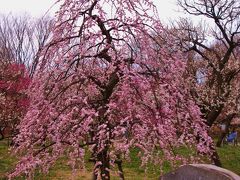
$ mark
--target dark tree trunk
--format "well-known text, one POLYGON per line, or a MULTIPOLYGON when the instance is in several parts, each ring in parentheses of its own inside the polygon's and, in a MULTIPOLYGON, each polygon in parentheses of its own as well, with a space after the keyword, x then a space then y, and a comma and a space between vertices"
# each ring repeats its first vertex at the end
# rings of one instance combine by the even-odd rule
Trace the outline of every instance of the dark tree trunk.
POLYGON ((99 161, 103 164, 99 165, 101 177, 101 180, 109 180, 110 178, 110 171, 109 173, 110 168, 110 164, 109 160, 110 161, 107 148, 105 149, 100 153, 99 153, 97 157, 98 161, 99 161))
POLYGON ((97 175, 94 169, 92 176, 92 180, 97 180, 97 175))
POLYGON ((3 140, 5 138, 4 134, 3 130, 4 132, 4 128, 0 127, 0 136, 1 134, 0 140, 3 140))
POLYGON ((95 166, 93 172, 92 180, 93 178, 93 180, 97 180, 98 178, 98 173, 99 169, 100 171, 101 180, 109 180, 110 178, 110 171, 109 173, 110 167, 110 159, 108 154, 108 150, 106 149, 104 150, 98 154, 96 159, 92 159, 91 157, 90 161, 94 162, 95 166), (101 164, 97 165, 95 164, 98 163, 101 162, 101 164))
MULTIPOLYGON (((212 161, 212 163, 213 161, 215 165, 219 167, 222 167, 222 163, 221 162, 218 154, 216 150, 214 142, 213 144, 212 142, 209 146, 210 149, 212 153, 210 157, 212 161)), ((198 135, 197 135, 196 139, 199 143, 200 140, 200 137, 202 136, 198 135)))
POLYGON ((219 166, 217 167, 222 167, 222 163, 221 162, 218 154, 215 148, 214 147, 213 152, 211 156, 211 158, 214 163, 214 165, 219 166))
POLYGON ((89 161, 94 163, 94 166, 92 176, 92 180, 97 180, 98 175, 96 171, 98 167, 96 167, 96 160, 93 155, 92 153, 92 156, 89 160, 89 161))
POLYGON ((122 165, 122 160, 120 159, 120 155, 117 155, 118 160, 117 158, 116 162, 117 166, 118 166, 119 174, 120 179, 123 180, 125 179, 124 176, 122 165))
MULTIPOLYGON (((202 109, 203 111, 202 113, 205 114, 207 114, 204 118, 207 120, 206 123, 209 127, 210 128, 216 120, 220 113, 221 113, 224 106, 223 105, 219 105, 221 106, 216 109, 214 109, 208 112, 208 113, 204 111, 204 108, 202 109)), ((218 152, 217 152, 214 144, 212 144, 211 143, 210 148, 212 151, 211 159, 214 163, 216 166, 221 167, 222 167, 222 164, 219 157, 218 152)))
MULTIPOLYGON (((216 144, 216 147, 221 147, 222 144, 224 139, 228 133, 230 131, 226 130, 225 131, 221 133, 220 138, 219 136, 218 140, 216 144)), ((226 129, 230 128, 226 126, 226 129)))
POLYGON ((211 127, 216 120, 219 115, 222 111, 223 107, 223 105, 219 105, 221 106, 216 109, 211 110, 207 115, 205 118, 206 118, 207 122, 206 122, 209 127, 211 127))
MULTIPOLYGON (((100 169, 101 177, 102 180, 109 180, 110 178, 110 174, 108 170, 110 167, 110 162, 109 164, 110 160, 109 157, 107 153, 107 149, 106 151, 104 151, 98 155, 98 161, 101 161, 102 163, 102 164, 95 167, 92 178, 93 180, 97 180, 98 176, 97 172, 96 174, 96 169, 100 169)), ((120 159, 120 155, 117 155, 117 159, 118 158, 115 162, 117 164, 119 172, 119 176, 121 180, 125 180, 125 179, 122 166, 122 160, 120 159)), ((95 165, 97 161, 92 158, 90 158, 90 161, 95 163, 95 165)))
MULTIPOLYGON (((106 148, 104 149, 95 156, 94 155, 95 154, 94 152, 92 157, 91 159, 90 157, 90 161, 94 162, 95 165, 94 166, 92 179, 95 180, 97 180, 99 175, 99 170, 100 172, 100 174, 101 180, 109 180, 110 178, 110 171, 109 173, 110 167, 110 160, 108 152, 108 147, 104 147, 106 148), (99 164, 97 163, 102 162, 99 164)), ((96 153, 96 148, 95 151, 96 153)))
MULTIPOLYGON (((222 163, 221 162, 218 154, 216 150, 214 142, 213 144, 212 142, 209 146, 210 149, 212 153, 210 157, 212 161, 213 162, 215 163, 213 164, 219 167, 222 167, 222 163)), ((199 137, 199 135, 197 138, 198 142, 200 140, 199 137)))
POLYGON ((229 133, 229 128, 232 120, 235 116, 237 114, 231 114, 229 115, 222 121, 225 122, 226 126, 225 129, 221 134, 216 144, 217 147, 221 147, 221 145, 225 136, 229 133))

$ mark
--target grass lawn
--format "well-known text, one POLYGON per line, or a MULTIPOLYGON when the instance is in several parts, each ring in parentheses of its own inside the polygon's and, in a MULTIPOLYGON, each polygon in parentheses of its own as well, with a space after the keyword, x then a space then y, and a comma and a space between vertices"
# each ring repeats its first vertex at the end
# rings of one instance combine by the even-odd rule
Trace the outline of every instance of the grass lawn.
POLYGON ((225 145, 222 147, 217 149, 218 152, 224 168, 225 168, 236 173, 236 174, 240 175, 240 145, 236 146, 230 145, 225 145))
MULTIPOLYGON (((48 175, 42 174, 36 174, 35 180, 66 180, 70 179, 79 180, 91 180, 92 168, 92 163, 87 163, 85 170, 80 170, 73 174, 70 167, 66 165, 66 161, 62 157, 50 171, 48 175)), ((131 150, 131 159, 132 159, 131 163, 125 161, 123 162, 124 174, 126 179, 135 180, 141 180, 146 179, 151 180, 158 179, 160 172, 157 168, 152 165, 149 166, 149 170, 145 174, 144 169, 140 168, 140 160, 137 155, 137 150, 131 150)), ((240 146, 234 147, 236 146, 226 145, 223 147, 218 149, 219 154, 224 168, 228 169, 240 175, 240 146)), ((6 179, 5 174, 13 169, 14 165, 17 160, 15 157, 11 156, 8 150, 7 141, 0 141, 0 179, 2 180, 6 179)), ((165 163, 165 166, 163 168, 164 172, 170 171, 170 167, 168 163, 165 163)), ((115 180, 119 179, 117 173, 111 173, 111 179, 115 180)), ((181 149, 181 154, 188 154, 187 150, 181 149)), ((15 179, 17 180, 22 180, 26 178, 22 177, 15 179)))

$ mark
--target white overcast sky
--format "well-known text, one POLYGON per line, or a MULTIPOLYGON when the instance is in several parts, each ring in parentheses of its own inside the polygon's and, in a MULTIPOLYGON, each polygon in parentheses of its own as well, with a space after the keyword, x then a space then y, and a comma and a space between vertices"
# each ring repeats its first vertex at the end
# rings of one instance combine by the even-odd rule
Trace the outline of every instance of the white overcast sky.
MULTIPOLYGON (((42 15, 54 4, 55 0, 0 0, 0 14, 7 14, 11 12, 14 14, 20 14, 24 12, 26 12, 32 15, 33 16, 37 17, 42 15)), ((170 17, 171 19, 175 18, 180 15, 177 12, 176 0, 153 0, 158 9, 160 17, 161 17, 162 21, 167 21, 170 17)), ((53 8, 51 11, 53 15, 53 12, 57 10, 53 8)))

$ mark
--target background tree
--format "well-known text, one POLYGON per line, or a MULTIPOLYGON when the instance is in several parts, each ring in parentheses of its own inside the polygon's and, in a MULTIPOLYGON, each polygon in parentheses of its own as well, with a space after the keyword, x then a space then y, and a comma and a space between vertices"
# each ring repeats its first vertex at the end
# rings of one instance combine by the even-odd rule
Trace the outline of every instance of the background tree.
POLYGON ((1 86, 0 91, 1 95, 0 112, 0 129, 1 139, 5 138, 4 137, 4 131, 8 130, 8 136, 11 137, 17 132, 15 128, 16 128, 20 120, 26 112, 27 106, 23 103, 28 101, 26 93, 30 78, 27 78, 27 76, 31 77, 34 73, 35 67, 38 61, 38 56, 40 51, 47 41, 50 36, 50 30, 54 21, 48 17, 42 17, 38 19, 35 19, 27 15, 19 16, 17 17, 13 15, 9 14, 10 15, 0 15, 0 76, 1 86))
POLYGON ((194 16, 198 16, 202 18, 202 23, 195 25, 188 19, 180 19, 172 32, 177 34, 175 41, 188 55, 188 76, 192 76, 192 80, 190 84, 192 87, 192 94, 195 99, 201 108, 204 117, 207 121, 207 125, 211 127, 215 122, 223 122, 230 124, 231 121, 238 113, 239 85, 238 87, 239 69, 239 53, 240 39, 239 35, 240 31, 240 2, 235 0, 196 0, 192 1, 186 0, 178 0, 179 4, 183 9, 187 13, 194 16), (206 27, 207 21, 210 25, 206 27))
POLYGON ((12 136, 17 133, 16 132, 16 127, 19 123, 20 119, 23 117, 27 110, 29 102, 29 100, 27 96, 26 91, 30 82, 30 78, 29 78, 24 65, 14 64, 4 64, 2 63, 0 67, 0 99, 1 97, 0 106, 0 131, 1 139, 4 139, 6 131, 8 131, 8 136, 12 136))
MULTIPOLYGON (((208 153, 211 140, 207 135, 205 123, 200 117, 200 111, 190 96, 188 87, 184 85, 184 81, 182 77, 185 67, 181 54, 169 51, 169 44, 159 45, 156 49, 157 40, 152 36, 153 32, 160 33, 163 29, 157 17, 154 13, 155 9, 151 1, 133 1, 123 0, 109 1, 99 0, 83 1, 67 0, 62 2, 61 7, 57 14, 57 19, 52 34, 52 38, 49 44, 42 49, 40 56, 40 60, 33 78, 29 94, 31 100, 29 110, 19 127, 20 135, 14 140, 18 146, 16 151, 25 155, 18 164, 15 171, 10 177, 25 173, 31 176, 34 169, 39 168, 45 172, 63 153, 69 157, 74 169, 84 164, 84 155, 86 149, 90 150, 94 164, 93 178, 97 179, 98 174, 102 179, 110 179, 111 164, 117 163, 121 172, 121 159, 128 156, 131 147, 139 148, 143 165, 150 161, 161 164, 166 160, 173 162, 181 162, 182 158, 174 152, 174 147, 182 146, 195 147, 202 153, 208 153), (158 155, 161 151, 163 156, 158 155)), ((122 171, 119 177, 124 178, 122 171)))
POLYGON ((30 75, 33 73, 35 65, 37 62, 39 52, 42 48, 47 42, 47 41, 50 36, 50 30, 54 21, 50 17, 44 16, 46 17, 41 17, 37 19, 32 17, 28 15, 16 16, 10 14, 8 15, 1 15, 0 18, 0 57, 1 61, 12 63, 23 64, 31 71, 30 75))

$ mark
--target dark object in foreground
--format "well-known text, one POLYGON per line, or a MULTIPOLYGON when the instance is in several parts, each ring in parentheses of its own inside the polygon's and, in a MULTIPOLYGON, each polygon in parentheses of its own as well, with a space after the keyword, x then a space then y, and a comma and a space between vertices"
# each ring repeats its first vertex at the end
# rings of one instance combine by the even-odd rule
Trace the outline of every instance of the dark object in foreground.
POLYGON ((186 165, 182 166, 173 172, 171 172, 160 177, 159 180, 240 180, 240 176, 226 169, 221 168, 213 165, 207 164, 189 164, 191 165, 186 165))

